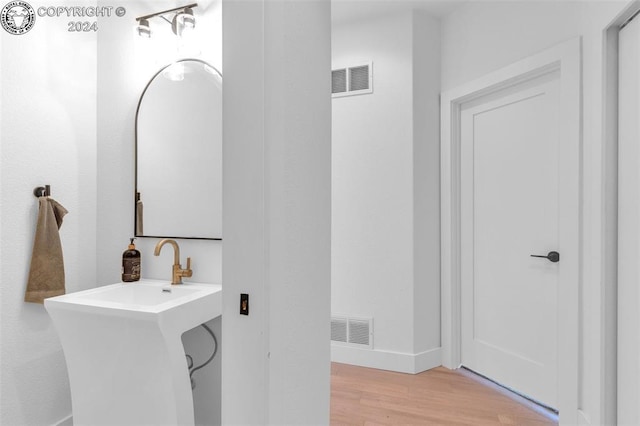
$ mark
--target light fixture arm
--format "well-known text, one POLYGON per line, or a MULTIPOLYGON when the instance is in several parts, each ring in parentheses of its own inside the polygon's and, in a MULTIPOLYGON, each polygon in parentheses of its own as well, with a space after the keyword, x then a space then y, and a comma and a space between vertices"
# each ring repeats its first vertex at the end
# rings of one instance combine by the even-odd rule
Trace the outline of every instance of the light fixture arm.
MULTIPOLYGON (((196 3, 186 5, 166 10, 143 16, 137 17, 136 20, 138 22, 143 19, 147 19, 166 14, 173 12, 184 10, 186 8, 194 8, 198 6, 198 4, 196 3)), ((163 17, 165 20, 167 19, 163 17)))

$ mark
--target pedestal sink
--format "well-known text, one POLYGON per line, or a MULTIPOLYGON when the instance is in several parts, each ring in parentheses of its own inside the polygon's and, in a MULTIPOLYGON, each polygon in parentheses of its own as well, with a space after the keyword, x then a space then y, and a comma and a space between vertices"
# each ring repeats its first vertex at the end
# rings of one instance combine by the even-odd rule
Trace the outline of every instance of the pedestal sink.
POLYGON ((173 287, 165 281, 142 280, 134 283, 120 283, 46 299, 45 306, 60 337, 68 369, 71 389, 74 425, 136 426, 145 425, 194 425, 193 401, 187 363, 181 337, 184 332, 221 315, 221 285, 189 283, 173 287))

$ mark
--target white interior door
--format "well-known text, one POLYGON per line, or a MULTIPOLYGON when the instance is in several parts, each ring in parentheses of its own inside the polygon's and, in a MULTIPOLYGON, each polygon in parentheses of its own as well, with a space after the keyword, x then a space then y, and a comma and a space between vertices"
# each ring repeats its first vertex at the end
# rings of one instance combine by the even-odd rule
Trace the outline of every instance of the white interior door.
POLYGON ((461 182, 461 357, 463 365, 500 383, 551 407, 558 407, 558 291, 562 283, 562 251, 559 228, 563 211, 561 192, 563 168, 559 121, 560 111, 560 71, 555 71, 476 99, 461 106, 460 121, 461 182), (547 255, 551 252, 559 252, 560 260, 539 257, 530 255, 547 255))
POLYGON ((441 94, 441 215, 442 347, 443 365, 451 369, 465 365, 503 384, 559 410, 559 424, 579 424, 579 298, 581 218, 580 211, 580 118, 581 64, 580 39, 576 38, 562 43, 441 94), (555 263, 542 258, 530 258, 531 254, 545 255, 551 251, 559 251, 560 261, 555 263))

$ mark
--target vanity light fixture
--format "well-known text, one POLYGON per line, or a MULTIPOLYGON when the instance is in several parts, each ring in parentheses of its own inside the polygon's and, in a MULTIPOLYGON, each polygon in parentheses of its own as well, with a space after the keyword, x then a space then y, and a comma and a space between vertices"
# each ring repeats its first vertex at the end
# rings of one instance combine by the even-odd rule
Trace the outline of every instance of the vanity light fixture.
POLYGON ((186 5, 143 16, 137 17, 136 20, 138 22, 137 29, 138 36, 150 38, 151 36, 151 31, 149 23, 149 19, 159 17, 171 25, 172 30, 178 37, 182 36, 183 31, 193 29, 195 26, 195 19, 193 9, 199 5, 196 3, 186 5), (170 15, 173 14, 173 18, 169 19, 164 15, 170 15))

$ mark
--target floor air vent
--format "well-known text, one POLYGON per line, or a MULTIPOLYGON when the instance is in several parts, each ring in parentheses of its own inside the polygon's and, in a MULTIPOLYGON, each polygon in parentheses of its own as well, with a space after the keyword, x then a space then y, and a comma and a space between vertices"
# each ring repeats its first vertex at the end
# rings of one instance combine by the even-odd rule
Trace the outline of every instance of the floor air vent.
POLYGON ((365 94, 373 92, 372 83, 372 62, 366 64, 339 68, 332 70, 332 97, 338 97, 365 94))
POLYGON ((363 347, 373 349, 373 339, 372 318, 357 318, 345 316, 331 316, 331 341, 343 345, 363 347))

